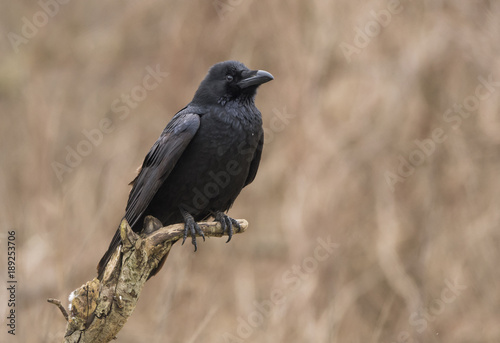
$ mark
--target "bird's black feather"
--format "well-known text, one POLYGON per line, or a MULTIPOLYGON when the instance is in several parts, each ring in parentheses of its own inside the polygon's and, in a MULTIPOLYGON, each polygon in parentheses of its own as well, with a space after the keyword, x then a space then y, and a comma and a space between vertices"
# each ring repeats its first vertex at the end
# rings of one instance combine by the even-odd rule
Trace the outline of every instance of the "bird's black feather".
MULTIPOLYGON (((132 187, 124 215, 134 232, 142 232, 145 217, 149 215, 156 217, 164 226, 181 222, 186 224, 186 232, 190 231, 196 248, 194 233, 197 229, 195 222, 212 216, 221 222, 228 223, 230 238, 232 233, 232 221, 224 214, 231 206, 242 189, 255 179, 263 147, 263 131, 261 114, 255 106, 254 102, 257 86, 273 79, 272 75, 264 71, 247 69, 242 63, 235 61, 226 61, 214 65, 200 85, 192 101, 172 118, 145 158, 139 173, 132 183, 132 187)), ((111 255, 121 242, 119 229, 115 234, 106 253, 98 264, 98 274, 100 279, 111 255)))

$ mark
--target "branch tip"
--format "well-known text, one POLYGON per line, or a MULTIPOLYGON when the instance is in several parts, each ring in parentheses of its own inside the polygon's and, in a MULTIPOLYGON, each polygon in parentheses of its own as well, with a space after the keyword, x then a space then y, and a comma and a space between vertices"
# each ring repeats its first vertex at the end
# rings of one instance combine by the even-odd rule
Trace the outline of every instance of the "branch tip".
POLYGON ((57 306, 63 315, 66 321, 68 321, 68 314, 66 310, 63 305, 62 305, 60 300, 51 298, 50 298, 46 300, 48 301, 48 302, 57 306))

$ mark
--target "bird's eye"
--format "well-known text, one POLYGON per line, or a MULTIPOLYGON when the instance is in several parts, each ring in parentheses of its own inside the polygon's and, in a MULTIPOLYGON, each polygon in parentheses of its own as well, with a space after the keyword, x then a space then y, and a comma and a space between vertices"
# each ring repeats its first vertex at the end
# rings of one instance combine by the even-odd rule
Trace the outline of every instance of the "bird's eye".
POLYGON ((231 75, 226 75, 226 79, 229 83, 230 82, 233 80, 233 76, 231 75))

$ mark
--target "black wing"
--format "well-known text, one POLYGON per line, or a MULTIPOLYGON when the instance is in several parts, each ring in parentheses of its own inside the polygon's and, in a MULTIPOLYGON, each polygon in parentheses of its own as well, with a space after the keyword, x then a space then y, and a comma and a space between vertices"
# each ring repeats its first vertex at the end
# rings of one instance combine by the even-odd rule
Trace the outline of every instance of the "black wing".
MULTIPOLYGON (((162 184, 167 178, 182 154, 198 130, 200 123, 200 119, 199 115, 185 112, 181 110, 172 119, 153 146, 145 158, 138 176, 132 181, 133 187, 130 193, 125 217, 132 228, 144 213, 150 202, 162 184)), ((115 234, 111 242, 107 251, 101 259, 98 265, 98 278, 102 280, 104 269, 112 254, 121 242, 119 228, 115 234)))
POLYGON ((198 130, 200 123, 200 119, 199 115, 190 113, 184 113, 180 111, 167 126, 146 156, 138 175, 131 183, 133 187, 130 193, 126 209, 125 217, 131 227, 134 227, 143 214, 156 193, 169 175, 182 154, 198 130))
POLYGON ((257 148, 254 154, 254 156, 251 162, 249 170, 249 173, 245 182, 244 186, 246 186, 252 182, 255 178, 259 165, 262 153, 264 141, 264 135, 263 133, 258 143, 257 148))

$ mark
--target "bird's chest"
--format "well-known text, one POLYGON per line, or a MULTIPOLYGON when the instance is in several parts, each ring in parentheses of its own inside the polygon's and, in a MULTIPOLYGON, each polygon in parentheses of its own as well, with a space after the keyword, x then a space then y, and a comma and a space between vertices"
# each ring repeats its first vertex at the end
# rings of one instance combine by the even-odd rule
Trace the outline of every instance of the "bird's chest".
POLYGON ((227 163, 231 161, 235 161, 242 164, 250 163, 263 133, 260 116, 249 113, 242 113, 238 116, 231 116, 213 115, 209 114, 202 117, 199 130, 193 142, 200 154, 200 158, 204 160, 207 166, 213 166, 214 164, 227 163))
POLYGON ((263 134, 260 113, 254 118, 247 116, 233 120, 217 115, 201 115, 199 129, 180 158, 160 193, 164 196, 156 202, 162 204, 177 204, 182 203, 185 208, 189 208, 191 213, 198 219, 204 218, 212 210, 227 210, 243 187, 248 177, 250 166, 255 156, 259 141, 263 134))

